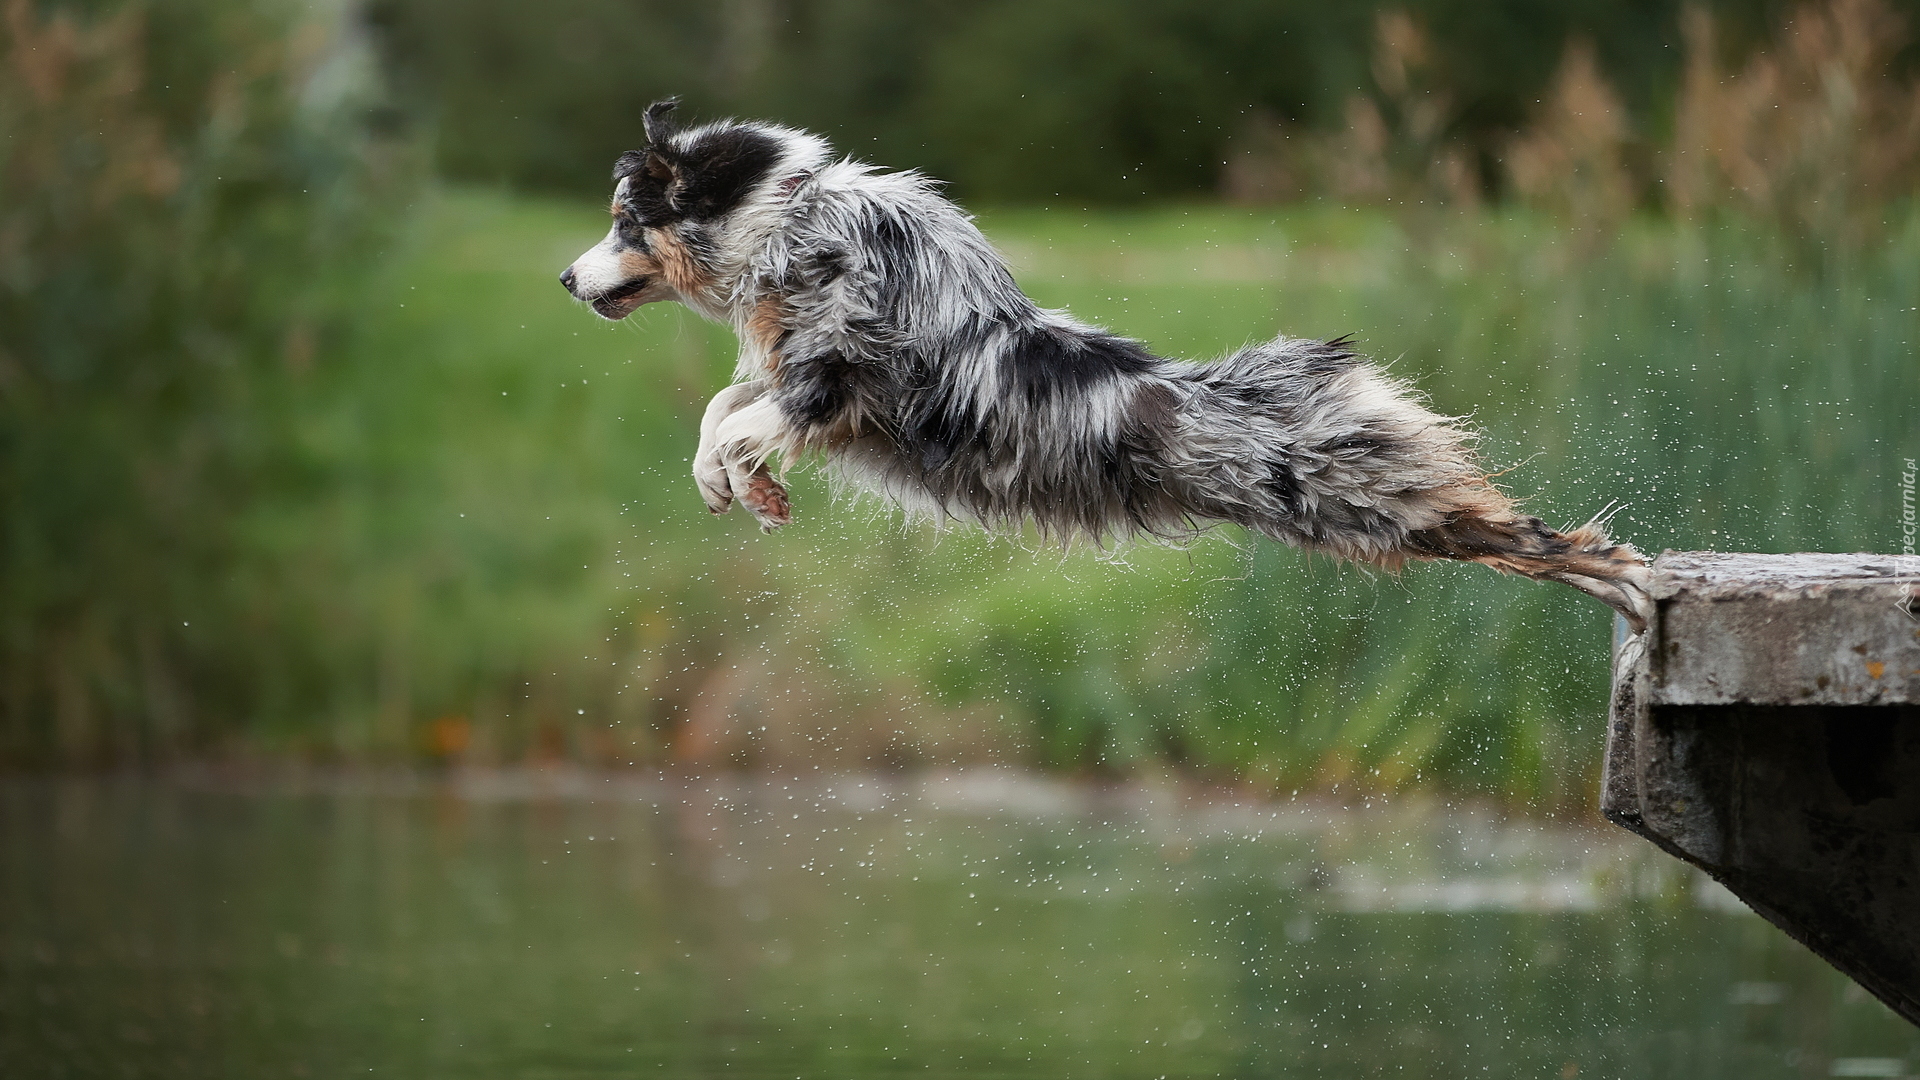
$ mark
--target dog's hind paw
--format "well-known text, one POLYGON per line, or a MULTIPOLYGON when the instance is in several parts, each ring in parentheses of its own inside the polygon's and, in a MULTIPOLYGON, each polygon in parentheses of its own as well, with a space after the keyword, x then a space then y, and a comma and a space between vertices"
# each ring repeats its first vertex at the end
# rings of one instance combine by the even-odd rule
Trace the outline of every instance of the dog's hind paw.
POLYGON ((1626 620, 1633 633, 1639 634, 1645 631, 1654 612, 1654 604, 1645 587, 1648 577, 1644 567, 1634 567, 1640 574, 1624 573, 1616 577, 1602 578, 1566 572, 1547 572, 1536 575, 1539 579, 1556 581, 1570 586, 1599 600, 1615 610, 1626 620))
POLYGON ((791 508, 787 490, 764 468, 751 476, 744 491, 738 493, 740 502, 752 513, 764 531, 768 532, 791 522, 791 508))

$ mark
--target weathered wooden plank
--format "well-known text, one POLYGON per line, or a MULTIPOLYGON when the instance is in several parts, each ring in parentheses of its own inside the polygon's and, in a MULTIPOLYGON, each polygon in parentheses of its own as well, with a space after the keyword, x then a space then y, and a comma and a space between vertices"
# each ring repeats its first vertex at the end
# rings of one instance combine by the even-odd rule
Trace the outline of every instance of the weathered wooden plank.
POLYGON ((1852 977, 1910 1020, 1920 1025, 1920 622, 1913 611, 1920 592, 1920 560, 1871 555, 1669 553, 1655 563, 1656 614, 1644 636, 1617 635, 1602 808, 1608 817, 1712 875, 1764 916, 1852 977))
POLYGON ((1669 553, 1657 561, 1653 593, 1662 610, 1649 687, 1651 704, 1891 704, 1920 702, 1920 620, 1915 619, 1914 598, 1920 587, 1920 560, 1876 555, 1669 553))

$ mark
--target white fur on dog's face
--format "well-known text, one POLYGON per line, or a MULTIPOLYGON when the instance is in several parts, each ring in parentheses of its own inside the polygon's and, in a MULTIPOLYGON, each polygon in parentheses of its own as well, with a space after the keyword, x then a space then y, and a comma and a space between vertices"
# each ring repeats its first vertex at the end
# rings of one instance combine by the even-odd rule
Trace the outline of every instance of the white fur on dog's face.
POLYGON ((574 276, 570 287, 577 299, 586 300, 597 314, 609 320, 619 320, 646 303, 676 299, 676 294, 661 275, 659 265, 646 254, 624 245, 617 225, 607 237, 579 257, 570 269, 574 276))
POLYGON ((646 303, 680 298, 664 277, 659 262, 647 248, 643 231, 629 219, 623 218, 616 201, 615 220, 606 237, 579 257, 561 276, 562 282, 577 299, 588 302, 596 313, 609 320, 621 319, 646 303))

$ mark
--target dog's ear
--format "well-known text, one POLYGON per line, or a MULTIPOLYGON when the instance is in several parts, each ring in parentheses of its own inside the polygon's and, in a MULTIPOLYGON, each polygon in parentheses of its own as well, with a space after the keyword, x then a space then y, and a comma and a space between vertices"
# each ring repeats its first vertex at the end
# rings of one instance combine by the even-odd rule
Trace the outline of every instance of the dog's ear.
POLYGON ((629 177, 644 171, 647 154, 642 151, 630 151, 622 152, 615 164, 612 174, 612 179, 616 184, 629 177))
POLYGON ((642 217, 656 222, 685 217, 703 220, 729 212, 777 165, 782 150, 778 138, 756 125, 724 122, 708 125, 688 135, 672 118, 677 98, 651 104, 645 112, 645 128, 649 141, 645 149, 624 154, 616 167, 615 182, 631 179, 628 197, 642 217))
POLYGON ((657 181, 667 206, 677 212, 679 208, 679 194, 685 187, 677 153, 669 140, 683 129, 673 117, 680 100, 675 97, 652 103, 643 113, 643 124, 649 146, 643 151, 624 154, 615 175, 643 175, 657 181))
POLYGON ((617 161, 613 173, 615 184, 633 178, 634 184, 628 196, 641 211, 651 216, 679 212, 680 195, 685 186, 677 154, 672 154, 670 145, 666 154, 653 147, 642 150, 624 152, 617 161))
POLYGON ((645 110, 643 122, 645 133, 650 144, 657 146, 664 143, 679 131, 680 127, 674 120, 672 115, 679 105, 679 99, 675 97, 653 103, 645 110))
POLYGON ((646 152, 642 167, 644 174, 660 182, 667 204, 677 213, 683 209, 681 202, 685 186, 679 165, 651 149, 646 152))

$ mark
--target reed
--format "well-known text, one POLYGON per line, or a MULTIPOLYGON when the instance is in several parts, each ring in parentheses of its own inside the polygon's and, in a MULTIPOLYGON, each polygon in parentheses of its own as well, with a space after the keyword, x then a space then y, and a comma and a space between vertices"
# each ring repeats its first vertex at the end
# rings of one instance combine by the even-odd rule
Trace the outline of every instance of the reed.
POLYGON ((1482 161, 1420 21, 1402 9, 1377 14, 1370 91, 1348 99, 1344 131, 1321 134, 1282 127, 1269 117, 1254 122, 1223 175, 1223 193, 1236 202, 1264 202, 1310 194, 1352 204, 1471 208, 1491 194, 1552 214, 1594 244, 1612 239, 1634 212, 1657 208, 1684 222, 1715 214, 1777 233, 1797 245, 1803 263, 1879 241, 1920 184, 1920 83, 1897 62, 1912 38, 1908 21, 1885 0, 1822 0, 1800 6, 1757 48, 1730 66, 1716 17, 1704 7, 1690 6, 1680 16, 1686 61, 1670 106, 1636 118, 1599 62, 1592 40, 1576 35, 1568 41, 1559 68, 1525 124, 1500 145, 1491 162, 1482 161))
POLYGON ((1920 82, 1896 73, 1895 58, 1911 40, 1911 27, 1882 0, 1835 0, 1800 7, 1771 46, 1751 56, 1735 71, 1724 70, 1714 20, 1704 9, 1690 9, 1685 20, 1688 56, 1665 173, 1671 210, 1685 219, 1716 211, 1742 214, 1770 223, 1810 247, 1871 243, 1884 234, 1886 208, 1911 197, 1920 181, 1920 82))

